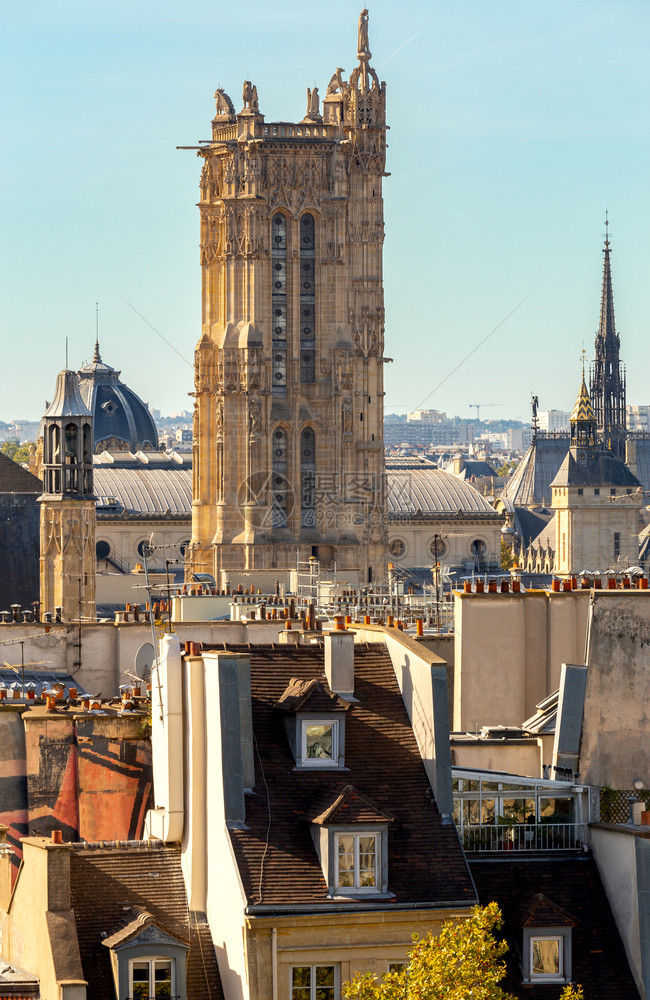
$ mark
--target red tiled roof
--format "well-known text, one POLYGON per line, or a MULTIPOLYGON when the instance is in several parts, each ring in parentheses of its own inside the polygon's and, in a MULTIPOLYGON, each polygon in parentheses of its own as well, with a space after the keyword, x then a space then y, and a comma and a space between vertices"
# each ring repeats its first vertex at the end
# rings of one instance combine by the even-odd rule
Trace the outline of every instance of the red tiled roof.
POLYGON ((336 799, 344 785, 350 784, 382 812, 395 818, 388 831, 388 887, 398 903, 475 902, 475 891, 454 825, 443 825, 422 762, 387 651, 380 644, 355 645, 355 702, 347 711, 345 725, 345 771, 297 769, 276 704, 292 678, 307 680, 316 677, 325 684, 323 646, 285 647, 228 647, 250 653, 252 693, 253 726, 257 745, 255 793, 246 797, 246 826, 230 833, 248 905, 290 906, 328 903, 327 888, 306 817, 327 794, 336 799))

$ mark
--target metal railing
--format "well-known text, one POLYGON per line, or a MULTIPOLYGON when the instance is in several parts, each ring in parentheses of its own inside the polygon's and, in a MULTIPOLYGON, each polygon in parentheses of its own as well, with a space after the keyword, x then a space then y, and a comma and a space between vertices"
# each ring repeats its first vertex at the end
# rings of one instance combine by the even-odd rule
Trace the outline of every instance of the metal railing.
POLYGON ((580 850, 586 842, 586 825, 577 823, 558 824, 548 823, 538 824, 517 824, 511 827, 505 825, 497 826, 493 825, 465 826, 460 833, 464 849, 471 853, 482 852, 521 851, 551 851, 580 850))

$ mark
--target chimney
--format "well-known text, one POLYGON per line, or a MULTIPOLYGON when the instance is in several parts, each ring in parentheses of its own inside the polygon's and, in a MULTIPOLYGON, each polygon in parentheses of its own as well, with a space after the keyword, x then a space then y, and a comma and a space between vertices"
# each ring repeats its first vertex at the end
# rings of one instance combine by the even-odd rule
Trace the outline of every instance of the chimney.
POLYGON ((325 671, 328 684, 332 691, 341 696, 350 699, 354 698, 354 634, 344 629, 336 628, 335 630, 324 635, 325 663, 325 671))
MULTIPOLYGON (((212 664, 216 666, 218 689, 224 810, 226 822, 241 823, 245 821, 245 808, 244 793, 246 789, 252 789, 255 781, 254 766, 250 666, 250 658, 248 654, 225 651, 214 651, 203 657, 206 667, 206 681, 214 675, 212 664)), ((206 705, 209 719, 210 705, 208 701, 206 705)), ((211 685, 207 683, 208 698, 211 685)))
POLYGON ((465 466, 463 455, 461 453, 457 453, 453 459, 453 471, 455 475, 459 475, 463 470, 465 466))

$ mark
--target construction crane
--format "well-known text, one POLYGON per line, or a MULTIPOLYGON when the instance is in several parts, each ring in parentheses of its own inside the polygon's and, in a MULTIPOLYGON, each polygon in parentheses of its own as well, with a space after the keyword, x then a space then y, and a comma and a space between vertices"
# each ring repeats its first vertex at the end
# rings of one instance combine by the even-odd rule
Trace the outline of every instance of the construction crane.
POLYGON ((470 408, 476 408, 476 418, 477 422, 480 422, 480 406, 487 407, 496 407, 506 405, 504 404, 496 404, 468 404, 470 408))

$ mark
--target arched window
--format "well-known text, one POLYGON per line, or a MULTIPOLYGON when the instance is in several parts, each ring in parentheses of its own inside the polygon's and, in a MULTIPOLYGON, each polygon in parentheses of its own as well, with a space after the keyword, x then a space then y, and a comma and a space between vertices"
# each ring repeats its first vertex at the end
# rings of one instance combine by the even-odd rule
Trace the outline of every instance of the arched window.
POLYGON ((315 225, 313 216, 307 213, 300 219, 300 379, 302 383, 315 382, 315 225))
POLYGON ((287 468, 287 435, 285 429, 278 428, 273 432, 272 445, 271 509, 271 523, 273 527, 286 527, 288 518, 288 491, 287 468))
POLYGON ((487 569, 487 544, 482 539, 475 539, 471 545, 471 549, 474 561, 474 566, 477 571, 483 571, 487 569))
POLYGON ((272 292, 272 395, 286 396, 287 376, 287 221, 284 215, 277 213, 272 220, 271 246, 272 292))
POLYGON ((316 469, 315 462, 315 434, 311 428, 306 428, 301 435, 300 461, 301 465, 301 528, 316 528, 316 499, 315 476, 316 469))

